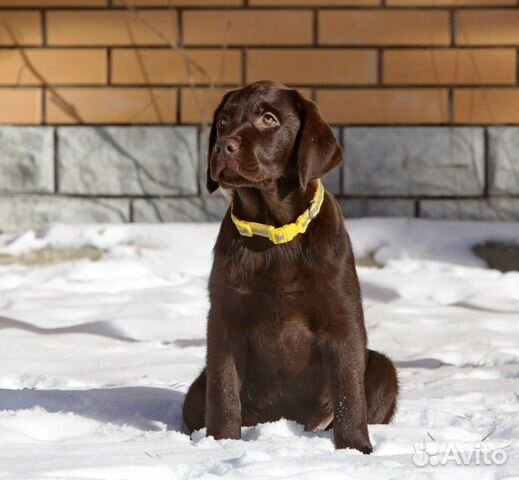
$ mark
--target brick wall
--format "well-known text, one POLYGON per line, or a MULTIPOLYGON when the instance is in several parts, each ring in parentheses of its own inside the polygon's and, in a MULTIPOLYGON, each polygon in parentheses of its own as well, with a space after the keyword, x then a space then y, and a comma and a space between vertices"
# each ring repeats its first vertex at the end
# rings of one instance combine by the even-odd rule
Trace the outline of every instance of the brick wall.
POLYGON ((519 128, 519 63, 519 0, 127 0, 0 0, 0 124, 20 127, 3 128, 0 137, 0 224, 41 223, 70 213, 54 207, 69 199, 94 207, 96 221, 100 203, 108 200, 112 214, 123 221, 172 219, 211 218, 199 180, 204 158, 199 123, 207 121, 223 91, 266 77, 297 87, 318 103, 326 119, 334 125, 349 157, 347 167, 328 180, 351 214, 388 214, 470 218, 515 219, 519 213, 519 128), (189 152, 170 169, 174 188, 157 189, 153 179, 143 186, 138 180, 150 170, 163 174, 168 148, 178 148, 162 138, 162 127, 153 125, 167 125, 183 145, 188 131, 189 152), (133 128, 123 125, 141 125, 138 135, 158 141, 164 150, 151 155, 152 145, 144 144, 137 163, 120 159, 133 128), (94 143, 105 154, 110 148, 119 153, 99 155, 77 150, 75 164, 61 157, 63 137, 87 150, 94 143), (20 142, 28 137, 47 146, 48 161, 20 142), (113 172, 115 180, 101 188, 92 165, 113 172), (120 125, 116 140, 102 129, 64 125, 120 125), (136 170, 134 186, 124 180, 128 168, 136 170), (185 57, 196 63, 188 74, 185 57), (179 177, 192 186, 178 189, 179 177), (147 157, 155 159, 143 166, 138 162, 147 157), (385 180, 373 173, 383 171, 385 180))
POLYGON ((304 89, 318 102, 329 121, 336 124, 519 124, 518 54, 519 38, 519 1, 511 0, 249 0, 246 6, 243 0, 127 0, 139 10, 139 16, 125 8, 122 0, 0 0, 0 122, 6 124, 125 123, 196 123, 201 117, 194 104, 182 55, 169 49, 169 43, 177 44, 209 73, 210 78, 195 72, 194 80, 200 87, 212 82, 231 87, 270 77, 304 89), (74 106, 74 113, 65 109, 66 102, 74 106))

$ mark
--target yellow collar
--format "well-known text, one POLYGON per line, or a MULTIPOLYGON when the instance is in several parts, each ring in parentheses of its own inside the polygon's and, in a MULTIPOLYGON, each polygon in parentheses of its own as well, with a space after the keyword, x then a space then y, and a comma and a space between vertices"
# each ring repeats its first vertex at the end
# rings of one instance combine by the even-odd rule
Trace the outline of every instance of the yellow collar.
POLYGON ((251 237, 256 235, 268 238, 273 243, 277 245, 287 243, 294 239, 299 233, 305 233, 308 226, 313 218, 317 216, 323 203, 325 190, 320 180, 318 180, 316 191, 308 209, 299 216, 294 223, 287 224, 280 227, 276 227, 269 225, 241 220, 234 216, 231 204, 231 218, 241 236, 251 237))

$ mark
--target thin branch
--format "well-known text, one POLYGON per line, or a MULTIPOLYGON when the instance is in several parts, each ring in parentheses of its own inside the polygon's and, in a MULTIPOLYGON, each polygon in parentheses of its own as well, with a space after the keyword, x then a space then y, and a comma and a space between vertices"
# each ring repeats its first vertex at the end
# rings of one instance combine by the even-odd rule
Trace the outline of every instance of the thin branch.
POLYGON ((182 57, 185 63, 196 70, 208 80, 211 84, 213 83, 212 78, 205 68, 195 61, 187 54, 185 52, 183 48, 179 47, 176 43, 171 41, 166 35, 151 22, 137 9, 127 0, 117 0, 118 3, 122 3, 138 20, 158 37, 171 48, 179 53, 182 57))

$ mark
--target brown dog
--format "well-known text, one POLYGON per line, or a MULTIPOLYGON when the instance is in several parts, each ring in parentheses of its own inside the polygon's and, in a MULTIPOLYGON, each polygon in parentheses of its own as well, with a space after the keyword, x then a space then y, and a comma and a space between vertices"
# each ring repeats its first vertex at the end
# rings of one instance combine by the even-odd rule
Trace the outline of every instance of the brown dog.
POLYGON ((398 391, 396 371, 391 361, 380 353, 367 349, 361 297, 350 240, 345 230, 341 209, 332 196, 327 193, 319 199, 319 179, 342 162, 343 155, 331 129, 323 120, 315 104, 305 99, 296 91, 274 82, 259 82, 225 95, 215 113, 209 141, 207 185, 210 193, 220 186, 232 192, 232 205, 223 220, 214 250, 214 262, 209 281, 210 307, 207 331, 207 367, 189 388, 183 409, 184 420, 190 431, 207 427, 207 434, 219 438, 240 439, 242 425, 249 426, 285 418, 300 422, 308 432, 333 426, 336 448, 354 448, 364 453, 372 452, 367 423, 389 423, 394 413, 398 391), (294 238, 282 235, 284 231, 260 232, 293 223, 297 218, 300 225, 294 238), (244 224, 260 222, 253 237, 244 224))

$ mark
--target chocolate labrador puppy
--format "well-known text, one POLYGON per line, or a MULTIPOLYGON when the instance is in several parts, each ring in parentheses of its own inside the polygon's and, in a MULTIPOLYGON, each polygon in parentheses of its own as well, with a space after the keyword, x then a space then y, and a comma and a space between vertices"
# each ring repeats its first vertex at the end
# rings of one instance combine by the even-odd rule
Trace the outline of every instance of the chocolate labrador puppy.
POLYGON ((215 113, 209 140, 207 187, 211 193, 221 186, 232 194, 232 204, 223 220, 214 250, 214 261, 209 281, 210 306, 207 331, 207 367, 189 388, 183 409, 184 420, 190 431, 207 427, 207 434, 217 439, 240 439, 241 427, 286 418, 303 424, 308 432, 333 427, 336 448, 353 448, 367 454, 372 451, 367 425, 371 423, 388 423, 394 414, 398 391, 397 375, 392 362, 382 354, 368 349, 361 297, 351 245, 339 205, 331 195, 324 192, 319 179, 342 162, 343 155, 332 131, 322 118, 316 105, 293 90, 275 82, 258 82, 225 95, 215 113))

